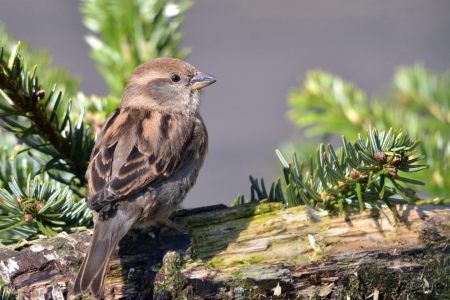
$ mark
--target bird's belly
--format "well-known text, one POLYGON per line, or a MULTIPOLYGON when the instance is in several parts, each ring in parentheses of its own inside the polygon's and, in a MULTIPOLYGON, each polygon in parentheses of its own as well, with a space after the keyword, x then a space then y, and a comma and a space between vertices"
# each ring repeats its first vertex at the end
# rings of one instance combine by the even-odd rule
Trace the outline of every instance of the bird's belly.
POLYGON ((179 170, 172 176, 162 181, 149 185, 141 191, 137 193, 137 197, 132 205, 136 205, 142 208, 141 216, 133 227, 136 228, 140 228, 147 227, 149 222, 153 222, 167 219, 171 212, 179 206, 184 199, 188 192, 194 185, 198 176, 198 172, 200 168, 200 160, 193 160, 179 170))

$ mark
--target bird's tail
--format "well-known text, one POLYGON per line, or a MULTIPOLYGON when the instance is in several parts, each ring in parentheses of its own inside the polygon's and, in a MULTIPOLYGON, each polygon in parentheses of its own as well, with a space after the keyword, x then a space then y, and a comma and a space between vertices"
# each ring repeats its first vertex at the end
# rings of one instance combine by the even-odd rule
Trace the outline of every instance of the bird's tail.
POLYGON ((125 215, 122 210, 117 210, 115 216, 106 220, 97 220, 95 224, 94 230, 89 249, 75 280, 73 291, 74 295, 83 294, 91 294, 92 297, 98 298, 102 295, 105 278, 112 253, 122 238, 128 231, 129 227, 125 215))

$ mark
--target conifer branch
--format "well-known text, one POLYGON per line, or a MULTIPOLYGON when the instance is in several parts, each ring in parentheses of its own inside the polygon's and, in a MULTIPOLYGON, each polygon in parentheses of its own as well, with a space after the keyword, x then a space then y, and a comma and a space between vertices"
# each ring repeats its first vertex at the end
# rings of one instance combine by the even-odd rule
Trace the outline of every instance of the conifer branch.
MULTIPOLYGON (((401 132, 397 134, 392 130, 379 132, 375 129, 369 128, 365 140, 361 135, 352 143, 342 136, 342 148, 336 152, 329 143, 326 148, 321 144, 315 157, 311 156, 308 170, 304 171, 304 162, 298 162, 295 152, 291 164, 286 160, 278 149, 276 152, 283 166, 283 172, 286 185, 282 186, 280 179, 271 185, 269 193, 262 178, 260 184, 251 175, 251 197, 249 201, 258 201, 281 202, 290 207, 306 204, 315 207, 343 213, 346 207, 358 207, 360 211, 367 209, 375 209, 390 208, 395 216, 399 216, 394 205, 398 203, 407 203, 418 199, 416 195, 416 189, 411 185, 423 185, 423 182, 403 177, 399 172, 415 172, 428 169, 429 165, 419 165, 413 164, 425 158, 415 156, 415 149, 420 144, 420 140, 411 140, 406 133, 401 132)), ((245 202, 243 196, 239 195, 235 200, 234 205, 245 202)))
POLYGON ((97 62, 99 72, 103 75, 112 95, 116 97, 121 97, 127 79, 135 67, 143 63, 159 57, 169 57, 183 59, 188 55, 190 49, 179 49, 179 44, 184 37, 180 29, 184 12, 192 6, 193 2, 189 0, 176 1, 156 0, 129 1, 115 0, 83 0, 81 10, 84 16, 83 23, 93 33, 86 36, 86 41, 92 48, 92 56, 97 62))
POLYGON ((21 188, 14 177, 11 178, 12 182, 9 185, 9 191, 5 189, 0 189, 0 211, 7 213, 0 217, 0 233, 3 237, 2 243, 7 244, 16 242, 20 239, 33 239, 38 237, 38 235, 54 236, 59 232, 63 231, 68 232, 85 229, 92 225, 92 212, 87 208, 85 199, 76 201, 78 200, 73 199, 73 195, 68 186, 64 188, 58 188, 46 182, 41 181, 37 176, 32 181, 30 175, 28 178, 26 189, 21 188), (7 237, 3 236, 6 232, 7 237))
MULTIPOLYGON (((292 90, 288 101, 291 108, 287 115, 291 121, 301 128, 305 128, 305 132, 310 136, 333 135, 343 135, 350 136, 367 130, 370 124, 381 130, 389 130, 389 128, 400 128, 411 136, 420 137, 423 142, 418 146, 417 150, 420 155, 426 156, 426 163, 433 167, 415 175, 420 180, 428 182, 422 189, 434 197, 447 197, 450 183, 450 128, 450 88, 450 72, 445 72, 441 74, 433 74, 418 64, 409 68, 400 68, 394 76, 392 90, 383 97, 377 96, 371 99, 361 90, 354 85, 336 76, 326 72, 316 70, 308 72, 305 80, 301 87, 292 90)), ((299 155, 303 160, 307 157, 302 150, 310 147, 303 141, 301 147, 294 147, 299 155)))
POLYGON ((84 187, 85 183, 84 175, 89 161, 89 157, 94 141, 90 128, 86 128, 82 120, 84 114, 80 115, 76 121, 72 120, 70 115, 72 107, 71 101, 64 101, 62 93, 56 94, 56 87, 53 88, 45 100, 46 91, 41 90, 38 79, 36 66, 31 71, 27 70, 20 55, 20 44, 18 44, 12 52, 10 59, 7 62, 3 56, 3 47, 0 54, 0 97, 1 101, 0 108, 1 112, 0 117, 5 123, 2 127, 11 132, 21 141, 31 148, 16 151, 19 153, 33 149, 44 155, 35 155, 36 159, 44 164, 40 172, 46 171, 55 179, 74 188, 84 187), (64 116, 58 116, 58 108, 62 102, 67 103, 64 116), (70 175, 64 175, 60 172, 70 175))

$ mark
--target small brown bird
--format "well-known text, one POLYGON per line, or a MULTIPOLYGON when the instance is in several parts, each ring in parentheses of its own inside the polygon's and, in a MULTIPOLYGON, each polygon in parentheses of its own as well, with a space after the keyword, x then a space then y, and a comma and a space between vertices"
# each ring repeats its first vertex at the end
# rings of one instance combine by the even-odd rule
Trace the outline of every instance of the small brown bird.
POLYGON ((91 161, 86 174, 88 182, 88 205, 94 212, 95 226, 89 249, 74 283, 74 294, 89 294, 99 299, 103 293, 103 286, 111 255, 118 243, 131 228, 143 228, 147 222, 165 222, 172 211, 178 206, 195 183, 200 169, 204 161, 208 145, 208 137, 205 125, 199 113, 200 98, 199 90, 215 82, 216 78, 198 71, 188 63, 173 58, 158 58, 137 67, 130 77, 119 107, 108 117, 98 137, 91 155, 91 161))

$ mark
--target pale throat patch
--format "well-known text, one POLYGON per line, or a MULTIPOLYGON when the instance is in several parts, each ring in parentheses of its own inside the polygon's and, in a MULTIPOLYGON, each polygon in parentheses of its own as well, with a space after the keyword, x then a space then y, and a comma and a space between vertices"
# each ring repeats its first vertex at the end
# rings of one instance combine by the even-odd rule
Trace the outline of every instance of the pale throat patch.
POLYGON ((191 92, 191 97, 190 102, 187 107, 186 112, 188 114, 192 114, 196 112, 197 111, 200 104, 200 94, 198 90, 195 90, 191 92))

